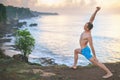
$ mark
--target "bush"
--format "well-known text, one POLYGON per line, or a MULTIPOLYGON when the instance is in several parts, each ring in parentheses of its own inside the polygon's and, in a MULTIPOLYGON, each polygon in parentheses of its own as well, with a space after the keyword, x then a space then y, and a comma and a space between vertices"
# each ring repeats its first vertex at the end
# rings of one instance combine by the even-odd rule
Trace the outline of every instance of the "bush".
POLYGON ((27 57, 32 51, 34 47, 35 41, 35 39, 31 36, 30 32, 26 29, 24 30, 18 30, 16 34, 16 39, 15 44, 18 50, 19 49, 23 54, 23 55, 27 57))

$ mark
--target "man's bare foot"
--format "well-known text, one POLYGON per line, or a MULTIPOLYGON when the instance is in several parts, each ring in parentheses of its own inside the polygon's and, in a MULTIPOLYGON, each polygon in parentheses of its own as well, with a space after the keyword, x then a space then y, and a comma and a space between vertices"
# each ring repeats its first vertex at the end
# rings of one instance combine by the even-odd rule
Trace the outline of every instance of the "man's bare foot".
POLYGON ((114 75, 111 73, 109 73, 102 77, 103 78, 108 78, 114 75))
POLYGON ((73 69, 77 69, 77 66, 72 66, 71 68, 73 69))

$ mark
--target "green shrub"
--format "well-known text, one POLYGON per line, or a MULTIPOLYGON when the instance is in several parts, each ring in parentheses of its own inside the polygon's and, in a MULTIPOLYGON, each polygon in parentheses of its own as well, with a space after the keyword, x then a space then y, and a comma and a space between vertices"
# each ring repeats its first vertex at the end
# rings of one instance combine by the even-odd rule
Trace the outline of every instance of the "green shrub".
POLYGON ((32 51, 34 47, 35 41, 35 39, 31 36, 30 32, 26 29, 24 30, 18 30, 16 34, 16 37, 15 44, 18 50, 19 49, 23 54, 23 55, 27 57, 32 51))

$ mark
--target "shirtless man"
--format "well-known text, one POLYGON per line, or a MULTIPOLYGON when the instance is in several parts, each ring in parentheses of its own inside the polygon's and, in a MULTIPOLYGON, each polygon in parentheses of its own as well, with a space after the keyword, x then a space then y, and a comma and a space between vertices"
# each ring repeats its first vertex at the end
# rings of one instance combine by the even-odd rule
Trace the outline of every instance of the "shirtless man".
POLYGON ((101 63, 97 60, 94 48, 91 34, 91 29, 93 28, 93 24, 92 24, 98 11, 100 10, 100 7, 96 7, 96 9, 94 13, 92 15, 89 21, 90 22, 87 22, 84 26, 84 32, 81 34, 80 41, 79 40, 81 49, 79 48, 74 50, 74 65, 71 67, 74 69, 78 68, 77 67, 78 55, 79 53, 86 57, 91 63, 99 67, 105 71, 106 73, 107 74, 102 77, 104 78, 108 78, 112 76, 113 75, 109 69, 103 64, 101 63), (90 47, 91 48, 93 55, 91 54, 90 47), (88 42, 89 44, 90 48, 87 46, 88 42))

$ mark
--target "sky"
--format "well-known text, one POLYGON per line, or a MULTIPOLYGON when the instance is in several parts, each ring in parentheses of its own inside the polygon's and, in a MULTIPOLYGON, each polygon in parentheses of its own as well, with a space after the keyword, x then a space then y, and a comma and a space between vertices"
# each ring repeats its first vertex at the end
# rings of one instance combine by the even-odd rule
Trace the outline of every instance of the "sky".
POLYGON ((120 0, 0 0, 0 3, 2 3, 6 5, 12 5, 18 7, 23 7, 30 8, 30 9, 35 11, 50 12, 57 12, 61 14, 71 14, 88 12, 89 9, 89 12, 97 6, 100 6, 101 7, 103 12, 111 14, 119 14, 120 12, 120 0))

